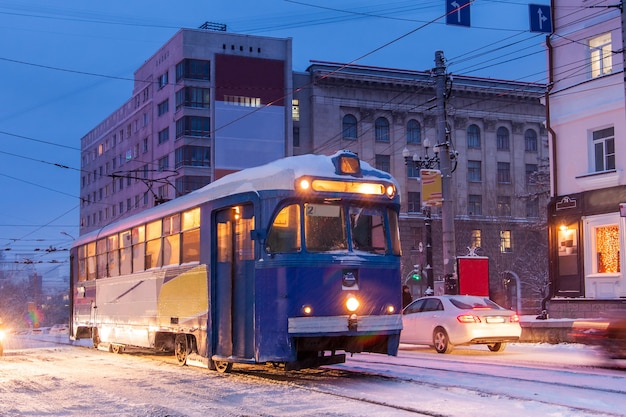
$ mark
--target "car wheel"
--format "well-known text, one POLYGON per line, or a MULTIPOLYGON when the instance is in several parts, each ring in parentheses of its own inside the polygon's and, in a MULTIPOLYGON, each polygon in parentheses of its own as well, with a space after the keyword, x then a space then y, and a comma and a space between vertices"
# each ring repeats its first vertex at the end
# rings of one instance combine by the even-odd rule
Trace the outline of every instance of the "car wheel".
POLYGON ((502 352, 505 348, 506 347, 506 343, 498 342, 497 343, 489 344, 487 345, 490 351, 495 352, 502 352))
POLYGON ((447 333, 443 328, 437 327, 433 333, 433 346, 437 352, 443 354, 451 352, 453 347, 449 340, 447 333))

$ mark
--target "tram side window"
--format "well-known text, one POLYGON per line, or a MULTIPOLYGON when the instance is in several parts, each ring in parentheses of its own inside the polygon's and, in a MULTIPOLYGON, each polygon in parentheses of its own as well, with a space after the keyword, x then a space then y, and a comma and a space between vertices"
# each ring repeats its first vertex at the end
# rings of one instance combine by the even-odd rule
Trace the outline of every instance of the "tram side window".
POLYGON ((78 280, 79 282, 87 280, 87 262, 86 249, 86 245, 78 246, 78 280))
POLYGON ((343 213, 341 206, 335 205, 313 204, 309 203, 305 205, 305 238, 307 251, 314 252, 319 252, 341 250, 347 250, 346 228, 343 213))
POLYGON ((145 265, 146 269, 158 267, 162 266, 161 250, 162 220, 157 220, 146 225, 146 246, 145 265))
POLYGON ((87 280, 94 280, 96 277, 96 242, 92 242, 87 244, 87 280))
POLYGON ((108 237, 108 272, 109 276, 119 276, 119 255, 118 234, 115 234, 108 237))
POLYGON ((266 251, 269 253, 295 253, 301 251, 300 224, 300 208, 296 203, 285 207, 276 215, 265 240, 266 251))
POLYGON ((129 230, 120 233, 119 246, 120 244, 120 275, 126 275, 132 273, 132 258, 131 235, 131 231, 129 230))
POLYGON ((383 214, 378 210, 359 207, 351 207, 350 212, 353 250, 358 251, 363 251, 376 254, 383 254, 387 253, 383 214))
POLYGON ((145 226, 141 225, 133 228, 131 233, 132 245, 132 272, 140 272, 146 270, 145 255, 145 226))
POLYGON ((178 265, 180 262, 180 214, 166 217, 163 221, 163 233, 164 237, 163 242, 163 266, 172 265, 178 265))
POLYGON ((392 254, 394 255, 401 256, 402 254, 400 240, 398 216, 397 212, 391 209, 387 209, 387 213, 389 224, 392 254))
POLYGON ((181 238, 182 242, 181 244, 182 248, 182 263, 195 262, 199 261, 200 255, 200 208, 196 208, 182 213, 182 230, 183 230, 181 238))
POLYGON ((97 255, 96 253, 97 265, 97 278, 103 278, 107 277, 107 256, 108 258, 107 249, 107 238, 97 240, 96 247, 97 255))

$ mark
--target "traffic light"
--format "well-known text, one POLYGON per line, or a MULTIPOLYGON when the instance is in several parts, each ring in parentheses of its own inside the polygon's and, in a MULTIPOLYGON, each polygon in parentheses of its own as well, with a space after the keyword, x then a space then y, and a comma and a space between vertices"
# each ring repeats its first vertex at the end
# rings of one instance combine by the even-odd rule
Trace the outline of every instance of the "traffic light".
POLYGON ((412 279, 416 281, 420 281, 421 279, 421 275, 419 273, 415 272, 412 275, 412 279))

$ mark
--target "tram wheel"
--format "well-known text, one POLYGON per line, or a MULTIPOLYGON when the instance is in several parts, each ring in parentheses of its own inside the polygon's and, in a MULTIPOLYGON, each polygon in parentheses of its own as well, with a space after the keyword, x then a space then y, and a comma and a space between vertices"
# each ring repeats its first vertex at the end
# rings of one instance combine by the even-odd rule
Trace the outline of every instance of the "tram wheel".
POLYGON ((176 358, 180 366, 184 366, 186 363, 189 353, 190 353, 189 348, 189 344, 187 339, 187 335, 183 334, 177 334, 175 338, 175 344, 174 349, 176 358))
POLYGON ((118 344, 112 344, 111 347, 111 352, 117 354, 121 354, 123 351, 123 346, 118 344))
POLYGON ((232 369, 233 364, 231 362, 221 361, 215 361, 215 369, 220 373, 227 373, 231 371, 232 369))

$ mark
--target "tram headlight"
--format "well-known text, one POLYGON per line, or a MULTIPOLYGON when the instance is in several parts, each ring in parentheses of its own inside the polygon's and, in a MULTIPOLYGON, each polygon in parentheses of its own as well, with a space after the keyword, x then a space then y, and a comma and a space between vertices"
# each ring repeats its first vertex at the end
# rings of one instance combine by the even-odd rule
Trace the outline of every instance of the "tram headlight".
POLYGON ((395 307, 392 305, 388 305, 386 308, 387 315, 388 314, 393 314, 395 311, 395 307))
POLYGON ((6 335, 5 331, 0 329, 0 342, 1 342, 5 339, 6 335))
POLYGON ((310 187, 310 181, 307 179, 303 179, 299 181, 299 186, 301 190, 308 190, 310 187))
POLYGON ((309 305, 303 305, 301 310, 303 315, 308 316, 312 314, 312 307, 309 305))
POLYGON ((359 307, 360 303, 356 297, 352 295, 350 295, 347 299, 345 303, 347 310, 351 312, 355 312, 359 307))
POLYGON ((388 185, 386 188, 386 193, 389 198, 393 198, 394 197, 396 193, 396 189, 394 185, 388 185))

